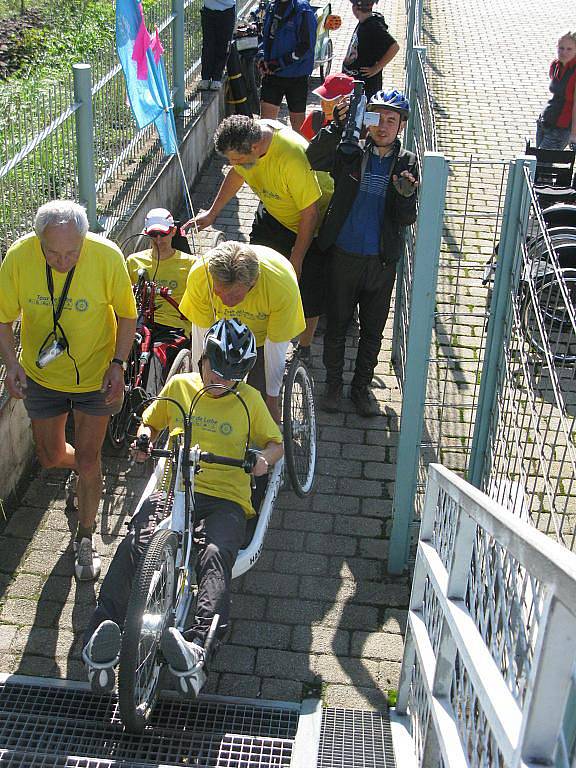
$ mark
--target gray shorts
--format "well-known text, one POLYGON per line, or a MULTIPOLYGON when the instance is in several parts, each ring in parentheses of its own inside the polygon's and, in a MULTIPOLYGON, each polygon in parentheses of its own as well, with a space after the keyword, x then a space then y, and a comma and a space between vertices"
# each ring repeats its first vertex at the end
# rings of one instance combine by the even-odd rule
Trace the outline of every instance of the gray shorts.
POLYGON ((83 392, 63 392, 43 387, 28 376, 27 383, 26 396, 23 401, 24 405, 31 420, 52 418, 76 410, 91 416, 103 416, 117 414, 122 408, 122 398, 109 405, 105 404, 105 394, 99 391, 83 392))

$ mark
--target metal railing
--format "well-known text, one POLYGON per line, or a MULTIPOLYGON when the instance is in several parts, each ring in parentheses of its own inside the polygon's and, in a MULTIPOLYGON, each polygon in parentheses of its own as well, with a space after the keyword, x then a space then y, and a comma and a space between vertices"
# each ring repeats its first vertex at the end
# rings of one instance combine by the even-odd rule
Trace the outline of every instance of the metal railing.
POLYGON ((439 461, 455 471, 465 472, 469 462, 486 338, 489 287, 483 283, 486 262, 490 261, 500 236, 509 163, 475 160, 451 161, 440 155, 425 155, 424 168, 428 157, 441 158, 428 178, 423 173, 419 214, 416 231, 420 238, 420 249, 413 235, 409 236, 401 279, 398 283, 393 358, 403 397, 399 451, 405 441, 410 455, 399 460, 395 487, 393 531, 388 567, 392 573, 401 572, 413 557, 423 500, 428 464, 439 461), (424 236, 425 218, 436 221, 437 234, 424 236), (421 206, 430 183, 433 187, 428 198, 431 209, 427 211, 421 206), (414 279, 418 269, 422 275, 418 284, 414 279), (440 173, 445 177, 444 187, 440 183, 440 173))
POLYGON ((571 686, 576 653, 576 556, 439 464, 430 466, 420 534, 395 718, 412 735, 413 755, 396 751, 397 764, 416 758, 417 766, 461 766, 499 768, 537 764, 568 768, 574 758, 573 729, 569 724, 571 717, 571 686))
MULTIPOLYGON (((20 236, 31 229, 33 217, 39 205, 56 197, 79 199, 77 156, 84 157, 85 151, 78 144, 76 122, 81 106, 70 75, 48 86, 40 96, 34 95, 27 103, 21 99, 16 103, 4 105, 0 126, 0 256, 20 236)), ((148 190, 151 182, 166 161, 152 125, 139 132, 127 103, 123 76, 114 46, 110 46, 91 60, 91 88, 94 134, 90 139, 94 149, 94 165, 96 214, 106 234, 113 234, 115 227, 127 217, 138 199, 148 190)), ((191 109, 187 119, 192 120, 201 105, 198 96, 186 104, 186 92, 196 75, 201 47, 200 0, 158 0, 146 10, 149 29, 157 25, 161 33, 166 68, 176 107, 191 109)))
POLYGON ((470 475, 473 482, 502 503, 515 509, 542 531, 552 536, 571 550, 576 549, 576 384, 574 374, 576 355, 576 318, 573 269, 560 264, 558 246, 553 246, 530 178, 525 167, 515 181, 518 200, 523 202, 518 209, 518 216, 526 221, 520 241, 511 248, 498 253, 498 267, 492 300, 495 315, 499 304, 503 307, 501 319, 494 316, 494 326, 500 325, 503 344, 497 339, 489 359, 485 361, 483 375, 488 393, 477 418, 484 425, 485 437, 477 430, 478 440, 471 460, 470 475))

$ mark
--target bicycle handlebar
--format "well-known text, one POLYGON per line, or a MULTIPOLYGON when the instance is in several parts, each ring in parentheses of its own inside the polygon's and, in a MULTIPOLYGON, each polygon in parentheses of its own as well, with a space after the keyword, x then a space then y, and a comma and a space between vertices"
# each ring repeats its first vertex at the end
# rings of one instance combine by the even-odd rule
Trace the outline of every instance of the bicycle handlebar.
MULTIPOLYGON (((236 467, 243 469, 246 473, 250 473, 254 467, 258 459, 258 452, 250 448, 244 458, 233 458, 219 455, 209 452, 200 451, 198 457, 199 462, 210 464, 217 464, 236 467)), ((174 455, 170 450, 153 448, 149 455, 154 458, 170 458, 174 455)), ((188 461, 189 465, 194 462, 188 461)))

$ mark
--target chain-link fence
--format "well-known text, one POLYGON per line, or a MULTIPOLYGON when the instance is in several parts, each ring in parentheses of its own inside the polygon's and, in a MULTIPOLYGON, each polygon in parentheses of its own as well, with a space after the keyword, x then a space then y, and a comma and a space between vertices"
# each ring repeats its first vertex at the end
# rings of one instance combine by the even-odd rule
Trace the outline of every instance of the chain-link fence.
MULTIPOLYGON (((72 77, 45 87, 43 94, 26 101, 21 97, 15 102, 6 104, 0 125, 0 147, 3 160, 0 170, 0 255, 20 236, 31 229, 34 214, 40 204, 56 197, 78 199, 75 113, 80 106, 75 100, 72 77)), ((114 228, 127 217, 166 161, 153 126, 138 130, 128 105, 122 71, 112 44, 88 61, 92 74, 92 106, 93 110, 97 214, 107 234, 113 234, 114 228)), ((186 93, 189 100, 181 128, 196 118, 200 105, 199 96, 191 96, 190 87, 196 77, 201 47, 200 0, 184 0, 183 45, 186 93)), ((176 17, 171 0, 158 0, 146 10, 149 29, 158 26, 165 51, 164 58, 170 86, 174 87, 174 29, 176 17)))

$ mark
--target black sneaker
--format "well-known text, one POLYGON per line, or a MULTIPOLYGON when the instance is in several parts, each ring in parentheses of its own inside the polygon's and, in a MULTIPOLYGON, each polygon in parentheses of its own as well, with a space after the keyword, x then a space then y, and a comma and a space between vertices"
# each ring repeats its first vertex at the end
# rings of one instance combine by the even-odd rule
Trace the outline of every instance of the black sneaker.
POLYGON ((324 395, 320 398, 320 406, 322 410, 331 413, 339 412, 341 402, 343 387, 342 383, 329 384, 326 387, 324 395))
POLYGON ((358 414, 364 417, 370 417, 378 415, 380 413, 378 405, 371 391, 368 386, 352 386, 350 393, 350 397, 355 407, 358 414))

